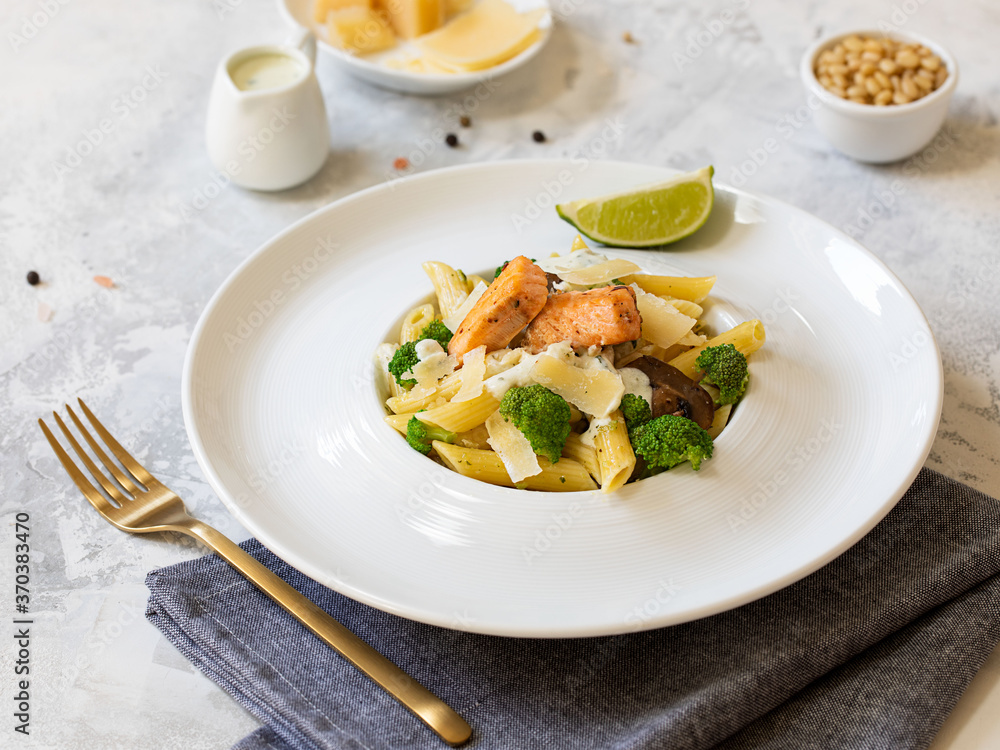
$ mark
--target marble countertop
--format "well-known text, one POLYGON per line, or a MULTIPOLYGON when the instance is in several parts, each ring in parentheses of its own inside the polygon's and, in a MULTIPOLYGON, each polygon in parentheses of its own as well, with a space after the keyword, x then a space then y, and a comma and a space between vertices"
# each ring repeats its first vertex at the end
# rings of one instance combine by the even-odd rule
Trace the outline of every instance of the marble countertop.
MULTIPOLYGON (((72 488, 38 431, 34 420, 80 394, 203 519, 238 541, 247 536, 210 491, 190 451, 181 415, 180 380, 185 347, 204 304, 227 274, 265 240, 321 205, 391 177, 394 158, 421 152, 419 171, 474 161, 581 154, 691 169, 714 163, 717 179, 790 202, 853 234, 896 272, 925 311, 941 346, 945 377, 944 413, 927 465, 991 494, 1000 495, 1000 296, 992 291, 1000 271, 1000 100, 995 61, 1000 8, 990 0, 781 3, 777 0, 554 0, 558 23, 548 46, 530 65, 496 82, 489 97, 410 98, 368 87, 345 76, 322 54, 317 69, 329 111, 333 153, 320 175, 300 188, 276 194, 210 188, 217 176, 205 153, 204 122, 209 89, 218 60, 239 47, 282 40, 286 30, 273 0, 201 0, 197 2, 9 0, 3 20, 0 184, 0 516, 10 533, 0 543, 0 581, 13 578, 13 524, 17 512, 30 513, 32 553, 33 683, 32 734, 18 745, 35 748, 226 748, 257 726, 256 720, 195 669, 144 620, 146 571, 203 554, 203 549, 174 537, 124 535, 101 520, 72 488), (798 58, 817 34, 883 24, 925 34, 951 49, 961 63, 961 79, 943 133, 928 149, 904 163, 879 167, 860 164, 834 152, 814 128, 797 75, 798 58), (457 150, 426 142, 434 128, 454 129, 460 111, 474 120, 457 150), (31 268, 44 280, 37 288, 24 283, 31 268), (610 121, 620 125, 616 138, 601 138, 610 121), (95 274, 113 279, 113 290, 94 284, 95 274), (545 131, 546 143, 532 141, 533 130, 545 131)), ((935 750, 956 750, 1000 743, 1000 655, 993 655, 937 737, 935 750)), ((7 698, 12 648, 0 652, 0 694, 7 698)))

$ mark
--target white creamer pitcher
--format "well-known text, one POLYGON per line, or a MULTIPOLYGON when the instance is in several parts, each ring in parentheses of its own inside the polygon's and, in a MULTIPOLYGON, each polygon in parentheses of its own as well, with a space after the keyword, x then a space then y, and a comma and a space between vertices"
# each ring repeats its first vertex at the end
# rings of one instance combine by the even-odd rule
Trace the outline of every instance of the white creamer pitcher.
POLYGON ((270 191, 287 189, 305 182, 320 170, 329 154, 330 140, 325 106, 314 70, 316 49, 314 36, 303 30, 296 43, 257 46, 237 51, 223 60, 217 70, 209 103, 206 136, 209 156, 215 167, 237 184, 247 188, 270 191))

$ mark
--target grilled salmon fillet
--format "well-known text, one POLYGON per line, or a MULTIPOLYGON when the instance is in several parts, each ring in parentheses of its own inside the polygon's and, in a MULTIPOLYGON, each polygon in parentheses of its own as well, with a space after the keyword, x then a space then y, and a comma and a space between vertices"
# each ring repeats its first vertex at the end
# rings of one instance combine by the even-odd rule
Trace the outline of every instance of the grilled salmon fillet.
POLYGON ((518 256, 507 263, 500 275, 493 281, 459 326, 448 346, 449 354, 456 356, 461 364, 465 353, 482 345, 490 352, 505 348, 512 340, 544 307, 548 296, 546 273, 524 256, 518 256))
POLYGON ((641 330, 641 317, 637 309, 635 292, 627 286, 615 286, 582 291, 572 291, 550 296, 543 309, 531 322, 526 331, 522 345, 531 353, 538 353, 550 344, 568 340, 573 346, 611 345, 639 339, 641 330))

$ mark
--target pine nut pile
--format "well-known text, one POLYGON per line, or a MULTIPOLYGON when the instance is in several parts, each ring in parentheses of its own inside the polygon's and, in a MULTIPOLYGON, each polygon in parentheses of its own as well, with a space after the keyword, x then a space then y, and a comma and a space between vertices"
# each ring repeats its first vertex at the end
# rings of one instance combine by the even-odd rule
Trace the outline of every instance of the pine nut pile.
POLYGON ((883 106, 892 104, 901 105, 920 99, 941 86, 947 78, 947 69, 939 57, 922 45, 885 38, 876 39, 852 35, 820 54, 817 61, 815 73, 818 80, 827 90, 840 97, 857 103, 883 106))

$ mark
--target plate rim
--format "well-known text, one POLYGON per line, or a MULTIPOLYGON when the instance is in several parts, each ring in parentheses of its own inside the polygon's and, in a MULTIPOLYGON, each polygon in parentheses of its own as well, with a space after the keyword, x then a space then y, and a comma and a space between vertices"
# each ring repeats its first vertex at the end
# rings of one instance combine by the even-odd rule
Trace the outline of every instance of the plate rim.
MULTIPOLYGON (((926 315, 906 286, 884 262, 858 241, 819 217, 782 200, 713 181, 715 189, 737 196, 745 196, 761 203, 776 206, 821 225, 832 234, 863 252, 869 261, 873 261, 905 295, 927 331, 929 347, 936 363, 933 419, 915 454, 920 458, 904 473, 903 478, 878 506, 872 509, 866 521, 820 556, 761 585, 685 611, 681 617, 654 617, 639 627, 623 622, 614 627, 601 624, 595 626, 498 628, 487 623, 454 621, 426 610, 380 600, 376 602, 345 581, 330 582, 329 576, 293 550, 281 545, 264 542, 262 530, 245 515, 242 505, 232 497, 209 460, 204 443, 195 425, 193 399, 193 362, 196 350, 213 311, 221 299, 252 263, 287 236, 326 213, 365 199, 370 195, 393 189, 401 180, 409 183, 445 179, 450 175, 470 171, 549 166, 557 170, 572 164, 571 159, 549 158, 523 158, 461 164, 401 177, 391 183, 382 182, 341 197, 308 213, 262 243, 229 273, 206 303, 192 332, 184 357, 181 387, 182 413, 192 451, 208 482, 227 510, 242 526, 277 556, 302 573, 357 601, 411 620, 456 630, 509 637, 553 638, 606 636, 659 628, 696 620, 733 609, 781 590, 828 564, 862 539, 895 507, 925 464, 938 432, 943 405, 944 388, 943 365, 939 345, 926 315)), ((600 160, 612 168, 652 168, 668 175, 684 172, 675 168, 616 160, 600 160)))

